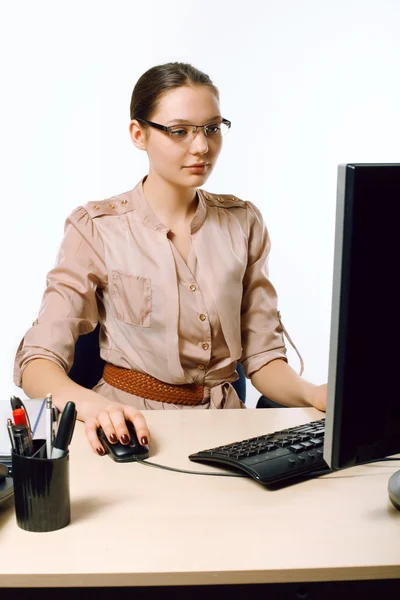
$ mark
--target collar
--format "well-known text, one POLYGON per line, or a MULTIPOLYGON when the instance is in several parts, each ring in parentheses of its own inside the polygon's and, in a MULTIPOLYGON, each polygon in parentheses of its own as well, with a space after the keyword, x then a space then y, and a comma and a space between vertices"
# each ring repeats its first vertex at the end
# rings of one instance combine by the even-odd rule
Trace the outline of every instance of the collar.
MULTIPOLYGON (((136 186, 132 191, 132 193, 134 208, 145 226, 150 228, 167 233, 171 230, 164 225, 157 216, 146 199, 143 188, 143 184, 147 176, 145 176, 136 186)), ((192 218, 191 225, 191 234, 195 233, 202 225, 207 215, 207 206, 204 196, 204 192, 200 189, 196 190, 198 201, 198 205, 195 213, 192 218)))

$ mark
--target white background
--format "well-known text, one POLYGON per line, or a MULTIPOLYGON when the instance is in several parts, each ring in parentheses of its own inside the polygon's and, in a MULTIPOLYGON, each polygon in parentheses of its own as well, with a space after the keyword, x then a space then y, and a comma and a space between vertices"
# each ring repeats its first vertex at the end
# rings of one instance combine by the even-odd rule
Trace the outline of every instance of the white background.
MULTIPOLYGON (((399 162, 400 50, 400 0, 325 0, 167 1, 26 1, 0 1, 0 79, 1 307, 0 383, 2 400, 17 391, 12 382, 13 359, 18 342, 37 315, 47 272, 53 265, 67 215, 77 206, 131 189, 147 171, 147 157, 132 146, 128 134, 130 96, 135 82, 149 67, 171 61, 185 61, 208 73, 220 90, 222 114, 233 123, 218 164, 204 188, 211 192, 233 194, 254 202, 261 209, 273 240, 269 271, 279 294, 283 322, 305 359, 305 378, 318 384, 327 381, 332 278, 337 164, 347 162, 399 162)), ((259 393, 248 383, 248 406, 254 406, 259 393)), ((289 347, 290 362, 297 371, 299 362, 289 347)), ((382 323, 387 319, 382 306, 382 323)))

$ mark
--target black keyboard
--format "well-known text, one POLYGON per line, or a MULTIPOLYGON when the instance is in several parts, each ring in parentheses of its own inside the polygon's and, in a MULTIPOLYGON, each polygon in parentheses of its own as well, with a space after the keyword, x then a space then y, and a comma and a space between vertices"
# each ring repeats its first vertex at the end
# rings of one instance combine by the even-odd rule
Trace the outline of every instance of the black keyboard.
POLYGON ((310 476, 315 473, 330 470, 323 458, 323 449, 325 429, 325 418, 307 424, 286 429, 194 453, 189 456, 190 460, 208 464, 217 463, 221 466, 226 466, 241 469, 262 484, 269 485, 291 479, 296 480, 302 476, 310 476))

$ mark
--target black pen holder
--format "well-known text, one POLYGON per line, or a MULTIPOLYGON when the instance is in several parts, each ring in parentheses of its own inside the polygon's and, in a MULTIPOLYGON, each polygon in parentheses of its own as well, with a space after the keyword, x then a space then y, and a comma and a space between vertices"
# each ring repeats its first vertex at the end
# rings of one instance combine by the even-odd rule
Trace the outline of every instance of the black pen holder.
POLYGON ((13 449, 12 456, 12 471, 16 517, 18 526, 26 531, 39 532, 49 532, 65 527, 70 521, 69 457, 68 451, 63 457, 55 459, 47 459, 45 450, 46 440, 33 440, 34 452, 32 456, 24 456, 17 454, 13 449))

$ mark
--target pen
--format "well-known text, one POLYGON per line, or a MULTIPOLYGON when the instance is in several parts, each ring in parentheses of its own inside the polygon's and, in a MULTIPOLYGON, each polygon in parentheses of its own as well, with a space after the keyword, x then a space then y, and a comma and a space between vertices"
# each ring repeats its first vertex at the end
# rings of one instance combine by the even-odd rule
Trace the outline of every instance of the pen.
POLYGON ((33 451, 33 447, 31 439, 30 439, 27 426, 23 424, 18 425, 13 425, 13 436, 15 444, 15 450, 19 455, 26 456, 31 456, 33 451))
POLYGON ((75 403, 70 401, 66 403, 60 419, 57 434, 52 453, 51 458, 60 458, 65 455, 72 438, 77 415, 77 412, 75 407, 75 403))
POLYGON ((14 410, 13 411, 12 415, 13 413, 14 424, 16 425, 23 424, 27 427, 30 438, 31 439, 32 439, 32 435, 25 410, 22 408, 18 408, 14 410))
POLYGON ((53 420, 52 399, 52 395, 47 393, 46 398, 46 447, 47 459, 52 457, 53 433, 53 420))
POLYGON ((54 447, 54 443, 56 435, 57 429, 58 420, 60 413, 60 412, 54 405, 52 409, 53 413, 53 417, 52 434, 52 439, 53 449, 54 447))
POLYGON ((13 410, 17 409, 18 408, 23 408, 23 406, 22 402, 19 398, 15 396, 11 396, 10 401, 12 409, 13 410))
POLYGON ((13 411, 17 409, 23 409, 25 412, 28 424, 28 426, 31 430, 31 425, 28 412, 27 411, 21 399, 15 396, 11 396, 10 400, 11 406, 13 411))
POLYGON ((7 425, 8 433, 9 435, 12 448, 12 449, 16 450, 16 447, 13 434, 13 424, 11 419, 9 417, 7 420, 7 425))

